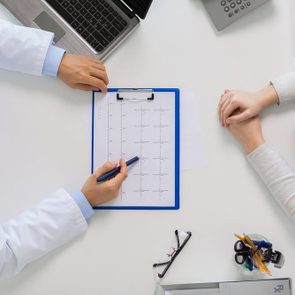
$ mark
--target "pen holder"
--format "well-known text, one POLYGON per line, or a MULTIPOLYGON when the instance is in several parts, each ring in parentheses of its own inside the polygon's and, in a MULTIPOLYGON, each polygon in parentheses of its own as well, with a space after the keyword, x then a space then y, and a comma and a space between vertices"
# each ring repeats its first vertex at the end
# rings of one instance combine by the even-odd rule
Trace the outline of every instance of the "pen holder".
POLYGON ((245 235, 235 235, 238 239, 234 245, 234 259, 236 264, 240 266, 244 273, 256 275, 261 274, 267 274, 271 275, 268 265, 274 264, 275 267, 280 268, 284 265, 284 257, 281 252, 273 250, 273 245, 268 239, 261 235, 257 234, 252 234, 248 235, 244 234, 245 235))

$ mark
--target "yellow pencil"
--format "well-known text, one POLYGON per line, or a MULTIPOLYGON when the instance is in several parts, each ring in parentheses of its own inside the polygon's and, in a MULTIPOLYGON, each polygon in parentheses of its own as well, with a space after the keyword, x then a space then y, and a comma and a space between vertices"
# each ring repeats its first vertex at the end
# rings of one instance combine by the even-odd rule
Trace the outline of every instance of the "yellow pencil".
POLYGON ((261 255, 258 251, 256 246, 248 235, 244 234, 244 238, 248 245, 251 246, 254 252, 254 254, 253 258, 255 258, 259 266, 259 270, 262 272, 265 272, 271 275, 271 273, 270 271, 263 262, 261 256, 261 255))

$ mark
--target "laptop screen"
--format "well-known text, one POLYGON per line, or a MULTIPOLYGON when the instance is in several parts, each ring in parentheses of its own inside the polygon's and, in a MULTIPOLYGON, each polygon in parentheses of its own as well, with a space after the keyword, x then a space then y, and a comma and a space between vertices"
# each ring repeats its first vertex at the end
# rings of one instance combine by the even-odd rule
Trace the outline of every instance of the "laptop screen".
POLYGON ((139 17, 143 19, 145 18, 148 11, 153 0, 124 0, 124 1, 139 17))

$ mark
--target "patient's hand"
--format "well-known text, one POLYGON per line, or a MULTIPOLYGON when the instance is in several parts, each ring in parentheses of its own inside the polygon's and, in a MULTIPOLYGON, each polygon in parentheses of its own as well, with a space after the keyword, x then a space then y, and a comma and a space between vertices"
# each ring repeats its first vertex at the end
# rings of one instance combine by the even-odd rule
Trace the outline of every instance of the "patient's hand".
POLYGON ((273 86, 271 85, 257 92, 247 92, 231 90, 225 90, 224 94, 222 95, 218 106, 219 110, 219 114, 220 120, 221 125, 226 127, 230 124, 241 122, 255 116, 261 112, 265 108, 272 104, 278 103, 278 96, 273 86))
POLYGON ((58 74, 58 78, 59 78, 72 88, 90 91, 91 90, 100 90, 103 92, 107 92, 107 86, 109 82, 106 70, 103 64, 97 59, 89 57, 71 54, 65 54, 63 58, 59 67, 58 74))
POLYGON ((254 150, 265 142, 262 133, 261 127, 260 120, 258 116, 257 116, 244 121, 239 123, 235 123, 228 126, 228 128, 231 133, 242 146, 247 154, 251 153, 254 150))

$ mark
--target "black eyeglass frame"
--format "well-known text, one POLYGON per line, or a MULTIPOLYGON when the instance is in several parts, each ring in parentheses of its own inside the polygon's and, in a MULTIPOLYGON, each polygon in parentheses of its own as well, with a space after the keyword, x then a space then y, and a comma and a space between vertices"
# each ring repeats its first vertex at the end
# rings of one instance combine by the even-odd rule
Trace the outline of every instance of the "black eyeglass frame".
POLYGON ((158 273, 158 277, 161 279, 163 278, 174 261, 175 259, 179 254, 192 236, 192 233, 188 231, 186 231, 184 232, 188 235, 187 236, 180 246, 179 235, 179 231, 177 230, 175 230, 175 234, 177 242, 177 249, 172 249, 174 250, 172 254, 166 254, 171 257, 170 260, 167 261, 162 263, 157 263, 153 264, 153 268, 166 265, 166 266, 162 272, 163 273, 158 273))

